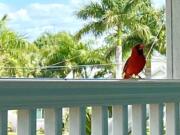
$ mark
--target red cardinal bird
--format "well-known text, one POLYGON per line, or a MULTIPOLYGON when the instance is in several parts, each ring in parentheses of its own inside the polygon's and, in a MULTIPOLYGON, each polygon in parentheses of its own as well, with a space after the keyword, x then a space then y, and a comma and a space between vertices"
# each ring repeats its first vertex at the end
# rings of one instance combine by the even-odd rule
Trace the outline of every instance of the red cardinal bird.
POLYGON ((124 79, 129 79, 134 75, 139 77, 140 78, 141 78, 138 74, 142 71, 146 63, 146 59, 143 53, 144 47, 144 45, 142 44, 137 44, 136 46, 132 48, 132 52, 131 55, 126 62, 123 70, 124 79))

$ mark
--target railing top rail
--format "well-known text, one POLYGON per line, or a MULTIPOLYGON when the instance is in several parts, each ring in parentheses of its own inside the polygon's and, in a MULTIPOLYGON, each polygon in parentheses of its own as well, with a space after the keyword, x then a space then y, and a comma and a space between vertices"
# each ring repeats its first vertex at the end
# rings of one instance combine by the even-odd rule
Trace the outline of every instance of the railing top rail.
POLYGON ((111 82, 128 83, 140 83, 138 82, 147 83, 156 83, 173 82, 177 82, 175 83, 179 82, 180 84, 180 79, 136 79, 132 80, 116 79, 66 79, 50 78, 0 78, 0 82, 111 82))
POLYGON ((151 103, 174 102, 180 102, 180 80, 133 80, 129 81, 125 80, 69 80, 47 79, 0 79, 0 107, 5 108, 12 108, 35 107, 39 107, 72 106, 95 105, 103 105, 124 104, 151 103))

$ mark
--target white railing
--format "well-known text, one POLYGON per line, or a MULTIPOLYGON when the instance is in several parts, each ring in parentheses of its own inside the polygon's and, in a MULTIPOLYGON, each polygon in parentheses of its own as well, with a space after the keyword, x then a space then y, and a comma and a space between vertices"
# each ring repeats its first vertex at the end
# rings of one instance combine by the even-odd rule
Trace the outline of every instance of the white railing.
POLYGON ((113 118, 112 123, 112 127, 113 135, 128 135, 128 105, 132 105, 132 123, 131 127, 132 135, 146 135, 147 122, 146 109, 147 104, 149 104, 149 119, 150 135, 162 135, 164 126, 166 130, 166 135, 179 135, 179 113, 180 91, 180 80, 153 80, 131 81, 109 80, 49 80, 41 79, 43 80, 19 79, 0 79, 0 135, 7 135, 7 110, 18 109, 18 114, 17 135, 36 135, 36 108, 45 108, 45 135, 62 135, 62 107, 70 107, 70 135, 85 135, 85 123, 86 119, 85 110, 86 106, 92 106, 92 127, 91 129, 92 135, 108 135, 108 106, 112 106, 112 114, 113 118), (163 108, 166 108, 166 116, 163 116, 164 114, 163 108), (163 117, 167 118, 163 127, 163 117))

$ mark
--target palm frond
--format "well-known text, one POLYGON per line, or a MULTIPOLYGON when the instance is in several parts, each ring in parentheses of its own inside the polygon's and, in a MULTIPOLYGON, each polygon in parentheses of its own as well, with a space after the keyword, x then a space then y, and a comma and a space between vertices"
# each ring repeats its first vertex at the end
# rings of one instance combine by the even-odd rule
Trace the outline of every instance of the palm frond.
POLYGON ((102 17, 104 13, 104 9, 103 8, 99 3, 95 2, 91 2, 90 4, 86 6, 81 9, 79 10, 81 11, 76 12, 76 16, 81 19, 86 20, 89 18, 97 18, 97 19, 102 17))
POLYGON ((6 21, 8 17, 8 16, 9 15, 5 14, 0 21, 6 21))
POLYGON ((137 37, 137 36, 141 38, 143 38, 145 44, 149 42, 152 37, 151 31, 149 27, 145 25, 138 23, 140 24, 136 23, 132 28, 132 32, 134 32, 129 34, 136 35, 135 37, 137 37))
POLYGON ((115 4, 116 6, 115 0, 101 0, 102 5, 104 8, 104 9, 108 10, 114 8, 115 4))
POLYGON ((131 35, 126 36, 123 40, 123 44, 122 42, 123 46, 122 47, 123 55, 123 59, 128 57, 131 51, 131 48, 135 47, 133 46, 139 43, 143 43, 144 42, 142 37, 138 37, 140 36, 136 34, 133 34, 131 35))
POLYGON ((142 1, 138 0, 127 0, 125 3, 125 5, 123 9, 123 13, 126 13, 127 14, 131 12, 136 12, 137 8, 143 4, 144 4, 142 1))
POLYGON ((5 28, 6 30, 6 22, 8 18, 7 14, 5 14, 0 20, 0 32, 2 32, 5 28))
POLYGON ((100 35, 107 29, 106 26, 106 25, 103 20, 102 21, 92 22, 86 25, 80 30, 79 31, 75 36, 76 39, 80 39, 82 36, 83 35, 91 32, 96 36, 100 35))
POLYGON ((105 57, 107 60, 111 60, 111 58, 115 56, 115 52, 116 52, 117 45, 113 45, 111 46, 106 48, 105 57))
POLYGON ((108 10, 104 16, 104 19, 105 23, 109 29, 110 28, 111 28, 120 24, 122 18, 123 18, 121 14, 117 14, 114 12, 110 10, 109 11, 108 10))

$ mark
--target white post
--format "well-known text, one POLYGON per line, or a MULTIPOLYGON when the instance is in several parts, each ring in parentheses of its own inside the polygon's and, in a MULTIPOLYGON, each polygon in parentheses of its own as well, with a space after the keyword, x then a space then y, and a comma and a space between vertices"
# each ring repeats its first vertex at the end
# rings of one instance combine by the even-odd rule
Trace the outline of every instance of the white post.
POLYGON ((47 109, 43 110, 45 111, 45 120, 44 118, 45 122, 45 135, 55 135, 55 119, 56 121, 55 116, 55 110, 53 109, 47 109))
POLYGON ((117 106, 113 106, 112 109, 112 115, 113 119, 112 123, 113 125, 112 124, 113 128, 112 126, 113 131, 113 135, 128 135, 128 106, 126 105, 115 105, 117 106))
POLYGON ((166 0, 166 9, 167 31, 167 67, 168 79, 180 79, 180 60, 179 56, 180 50, 180 24, 179 26, 180 22, 180 0, 166 0))
POLYGON ((62 109, 45 109, 45 135, 58 135, 62 134, 62 109))
POLYGON ((70 121, 70 135, 85 135, 86 133, 85 127, 86 125, 86 114, 85 107, 70 107, 69 111, 70 121))
POLYGON ((7 115, 7 110, 0 110, 0 135, 7 135, 7 118, 8 120, 7 115))
POLYGON ((97 106, 95 107, 96 106, 92 107, 92 131, 91 129, 92 135, 108 135, 108 108, 105 106, 99 107, 97 106))
MULTIPOLYGON (((166 11, 167 29, 167 71, 168 79, 180 79, 180 60, 179 56, 180 50, 180 24, 180 0, 166 0, 166 11)), ((177 103, 169 103, 167 104, 166 105, 166 131, 167 135, 179 135, 180 130, 179 123, 179 104, 177 103)))
POLYGON ((172 10, 172 0, 166 0, 166 25, 167 41, 167 77, 168 79, 172 79, 173 77, 173 36, 172 38, 173 34, 173 25, 172 10))
POLYGON ((18 110, 17 115, 17 135, 35 135, 36 133, 36 110, 34 109, 30 109, 32 110, 18 110))

